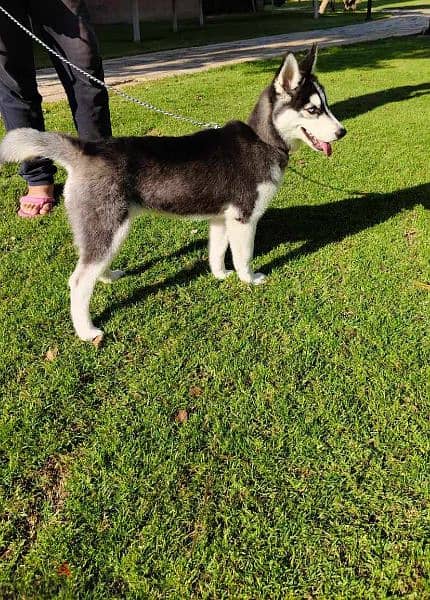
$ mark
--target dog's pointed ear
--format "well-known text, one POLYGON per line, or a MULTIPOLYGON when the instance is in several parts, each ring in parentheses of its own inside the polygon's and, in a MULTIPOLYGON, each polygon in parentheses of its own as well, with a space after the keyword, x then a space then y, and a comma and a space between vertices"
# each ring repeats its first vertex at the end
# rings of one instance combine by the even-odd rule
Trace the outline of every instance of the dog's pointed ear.
POLYGON ((314 43, 306 56, 300 64, 300 68, 302 72, 308 75, 313 73, 315 70, 317 60, 318 52, 318 47, 316 43, 314 43))
POLYGON ((290 92, 297 88, 301 80, 301 75, 299 66, 294 54, 288 53, 286 56, 277 73, 274 80, 274 86, 277 93, 281 94, 285 92, 289 93, 290 92))

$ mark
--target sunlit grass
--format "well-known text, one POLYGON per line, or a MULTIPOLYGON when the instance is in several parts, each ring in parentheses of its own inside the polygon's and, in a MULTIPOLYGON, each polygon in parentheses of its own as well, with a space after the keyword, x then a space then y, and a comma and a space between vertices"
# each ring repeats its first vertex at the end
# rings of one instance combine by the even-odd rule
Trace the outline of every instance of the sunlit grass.
MULTIPOLYGON (((268 274, 267 284, 253 290, 233 277, 220 284, 207 271, 206 224, 146 217, 137 222, 115 264, 129 275, 112 287, 98 286, 91 306, 94 318, 106 331, 106 343, 99 351, 75 338, 68 313, 67 279, 76 260, 62 202, 46 220, 19 220, 14 213, 23 185, 14 166, 2 167, 0 295, 1 467, 0 592, 2 597, 47 598, 425 598, 430 594, 429 520, 430 382, 429 359, 430 259, 428 83, 429 38, 422 36, 321 51, 319 70, 334 112, 348 128, 348 136, 336 145, 331 161, 305 148, 293 156, 282 189, 258 228, 255 266, 268 274), (179 409, 188 413, 188 420, 179 424, 175 418, 179 409)), ((153 103, 206 120, 245 118, 278 64, 268 60, 144 85, 132 91, 153 103)), ((111 100, 115 135, 189 133, 188 127, 115 99, 111 100)), ((46 107, 47 128, 71 132, 69 109, 62 103, 46 107)))

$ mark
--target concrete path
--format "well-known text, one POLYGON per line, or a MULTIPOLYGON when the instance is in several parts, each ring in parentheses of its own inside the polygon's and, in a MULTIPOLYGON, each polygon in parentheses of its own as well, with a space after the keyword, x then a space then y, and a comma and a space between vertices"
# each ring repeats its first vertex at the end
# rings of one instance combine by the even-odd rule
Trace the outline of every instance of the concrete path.
MULTIPOLYGON (((341 27, 257 38, 190 48, 172 50, 106 60, 104 62, 106 82, 114 86, 129 84, 210 69, 219 66, 279 56, 289 50, 303 50, 316 41, 321 46, 343 45, 397 36, 413 35, 422 31, 429 24, 430 10, 425 9, 419 12, 411 11, 394 15, 384 20, 341 27)), ((45 101, 54 101, 64 98, 64 92, 53 69, 40 69, 38 73, 39 90, 45 101)))

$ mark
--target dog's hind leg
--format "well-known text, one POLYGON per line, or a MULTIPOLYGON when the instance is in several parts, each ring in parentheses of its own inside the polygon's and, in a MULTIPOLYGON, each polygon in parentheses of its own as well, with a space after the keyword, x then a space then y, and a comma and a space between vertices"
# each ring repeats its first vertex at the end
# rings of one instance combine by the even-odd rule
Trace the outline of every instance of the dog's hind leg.
POLYGON ((226 227, 225 216, 220 217, 216 217, 210 220, 209 231, 209 263, 212 274, 218 279, 224 279, 233 272, 225 269, 225 255, 228 245, 227 231, 226 227))
POLYGON ((99 336, 103 336, 103 332, 95 327, 92 322, 89 310, 90 301, 94 288, 96 282, 101 273, 105 270, 107 261, 84 264, 79 260, 75 270, 69 280, 69 284, 71 297, 71 315, 73 324, 75 331, 79 338, 85 341, 90 341, 99 336))
POLYGON ((236 215, 227 212, 226 217, 226 224, 228 241, 230 245, 232 253, 233 263, 239 278, 244 282, 258 285, 264 281, 265 277, 263 273, 253 273, 251 264, 254 248, 254 241, 257 223, 253 219, 245 223, 238 220, 236 215))
POLYGON ((116 281, 122 277, 125 273, 124 271, 120 270, 111 270, 110 268, 106 268, 104 272, 98 277, 98 281, 105 283, 112 283, 116 281))
POLYGON ((111 242, 101 257, 97 257, 97 260, 90 259, 85 249, 85 247, 81 249, 81 256, 74 272, 70 278, 69 283, 71 294, 71 315, 74 327, 77 334, 82 340, 90 341, 97 337, 103 337, 103 332, 95 327, 91 319, 89 308, 91 297, 97 280, 101 278, 106 278, 106 274, 111 277, 115 278, 116 271, 110 271, 109 266, 127 234, 131 220, 128 217, 119 227, 115 233, 111 237, 111 242))

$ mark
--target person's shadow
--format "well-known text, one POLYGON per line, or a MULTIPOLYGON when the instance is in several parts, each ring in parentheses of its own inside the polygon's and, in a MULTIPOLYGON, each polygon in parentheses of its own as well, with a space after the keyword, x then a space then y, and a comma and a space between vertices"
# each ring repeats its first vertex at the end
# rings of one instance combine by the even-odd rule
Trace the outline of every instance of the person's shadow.
MULTIPOLYGON (((418 204, 422 204, 425 208, 430 209, 430 184, 422 184, 414 187, 384 194, 376 193, 367 194, 317 206, 299 206, 269 209, 260 222, 257 229, 255 256, 263 256, 279 246, 289 242, 303 241, 301 246, 260 266, 266 274, 299 256, 314 253, 328 244, 338 242, 349 236, 386 221, 403 210, 409 209, 418 204)), ((99 323, 106 322, 112 314, 118 310, 143 300, 150 294, 169 287, 187 284, 196 277, 209 273, 208 262, 201 257, 188 269, 184 269, 163 281, 137 288, 128 297, 109 305, 97 319, 99 323)), ((200 239, 185 246, 160 260, 184 256, 192 252, 205 251, 208 241, 200 239)), ((128 272, 128 276, 137 276, 154 265, 155 261, 151 260, 128 272)))

